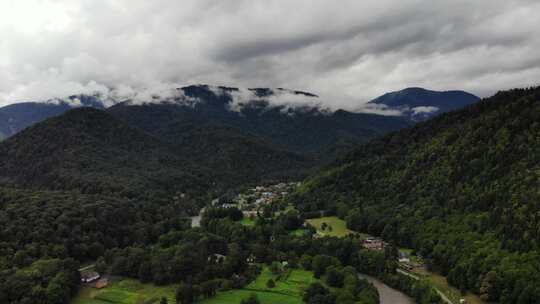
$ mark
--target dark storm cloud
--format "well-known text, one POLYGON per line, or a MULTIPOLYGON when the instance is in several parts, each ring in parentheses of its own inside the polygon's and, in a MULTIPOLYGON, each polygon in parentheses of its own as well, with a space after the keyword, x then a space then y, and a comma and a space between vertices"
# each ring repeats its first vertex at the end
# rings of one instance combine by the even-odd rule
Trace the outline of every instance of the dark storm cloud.
POLYGON ((217 85, 283 87, 312 91, 318 94, 325 105, 334 108, 359 109, 368 100, 384 92, 410 86, 422 86, 434 89, 464 89, 483 96, 491 94, 500 89, 537 84, 540 78, 540 30, 540 4, 535 1, 510 1, 494 0, 460 1, 381 0, 375 1, 230 1, 116 0, 31 0, 25 1, 5 0, 0 5, 0 105, 21 100, 57 97, 77 93, 106 92, 112 87, 121 87, 123 91, 140 90, 162 92, 171 86, 195 83, 208 83, 217 85))

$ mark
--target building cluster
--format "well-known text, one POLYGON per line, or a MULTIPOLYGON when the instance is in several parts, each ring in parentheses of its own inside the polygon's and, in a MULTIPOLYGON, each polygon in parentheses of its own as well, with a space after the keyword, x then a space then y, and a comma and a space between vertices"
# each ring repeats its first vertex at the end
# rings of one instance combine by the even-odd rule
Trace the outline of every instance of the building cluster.
POLYGON ((362 241, 362 247, 366 249, 371 250, 383 251, 387 245, 387 243, 386 243, 381 239, 379 238, 369 237, 362 241))
POLYGON ((260 206, 272 203, 278 201, 293 191, 301 183, 293 182, 285 183, 281 183, 265 186, 257 186, 237 195, 229 202, 219 204, 219 199, 213 200, 212 205, 219 205, 224 208, 235 207, 247 212, 255 210, 260 206))

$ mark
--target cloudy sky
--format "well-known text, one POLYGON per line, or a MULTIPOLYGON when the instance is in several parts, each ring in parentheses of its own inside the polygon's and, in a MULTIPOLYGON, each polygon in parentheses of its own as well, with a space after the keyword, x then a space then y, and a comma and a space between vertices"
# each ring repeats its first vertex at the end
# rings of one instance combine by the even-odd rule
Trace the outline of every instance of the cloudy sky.
POLYGON ((329 1, 325 0, 261 1, 149 0, 0 0, 0 105, 21 101, 61 97, 76 93, 87 93, 113 87, 150 88, 178 84, 202 83, 246 87, 285 87, 318 93, 328 105, 353 109, 382 93, 410 86, 420 86, 439 90, 463 89, 485 97, 500 89, 540 84, 540 1, 513 0, 424 0, 329 1))

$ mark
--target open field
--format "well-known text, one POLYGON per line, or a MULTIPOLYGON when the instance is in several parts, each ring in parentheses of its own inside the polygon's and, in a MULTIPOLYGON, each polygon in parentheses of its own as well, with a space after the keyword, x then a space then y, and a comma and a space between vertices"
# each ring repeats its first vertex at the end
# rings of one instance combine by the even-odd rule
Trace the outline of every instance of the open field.
POLYGON ((105 288, 100 290, 90 287, 82 287, 78 295, 72 302, 72 304, 149 304, 158 303, 163 296, 167 297, 169 303, 175 303, 175 298, 174 296, 175 290, 174 286, 156 286, 152 284, 143 284, 136 280, 132 279, 124 279, 122 278, 115 281, 105 288))
POLYGON ((283 273, 279 279, 277 275, 272 274, 266 266, 257 279, 242 289, 218 293, 215 297, 197 302, 203 304, 238 304, 242 299, 247 298, 250 294, 255 293, 262 304, 270 304, 274 303, 287 304, 302 304, 302 300, 303 290, 308 287, 311 283, 317 281, 311 272, 302 270, 293 270, 283 273), (273 279, 277 285, 273 288, 269 288, 265 285, 269 279, 273 279))
POLYGON ((335 216, 325 217, 305 220, 310 224, 317 229, 317 234, 323 236, 328 236, 343 237, 355 232, 346 228, 346 223, 342 220, 335 216), (324 230, 322 230, 322 224, 325 223, 329 226, 324 230))

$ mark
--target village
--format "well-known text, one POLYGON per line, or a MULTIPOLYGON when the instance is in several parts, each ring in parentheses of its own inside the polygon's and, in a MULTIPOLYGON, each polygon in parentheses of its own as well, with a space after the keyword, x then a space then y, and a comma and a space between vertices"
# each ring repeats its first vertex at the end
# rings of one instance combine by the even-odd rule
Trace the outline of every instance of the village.
POLYGON ((264 186, 263 184, 249 189, 241 193, 240 193, 230 200, 214 199, 211 204, 213 206, 225 208, 230 208, 235 207, 241 210, 246 218, 255 218, 260 207, 266 205, 279 201, 297 188, 301 184, 298 182, 281 182, 281 183, 264 186))

